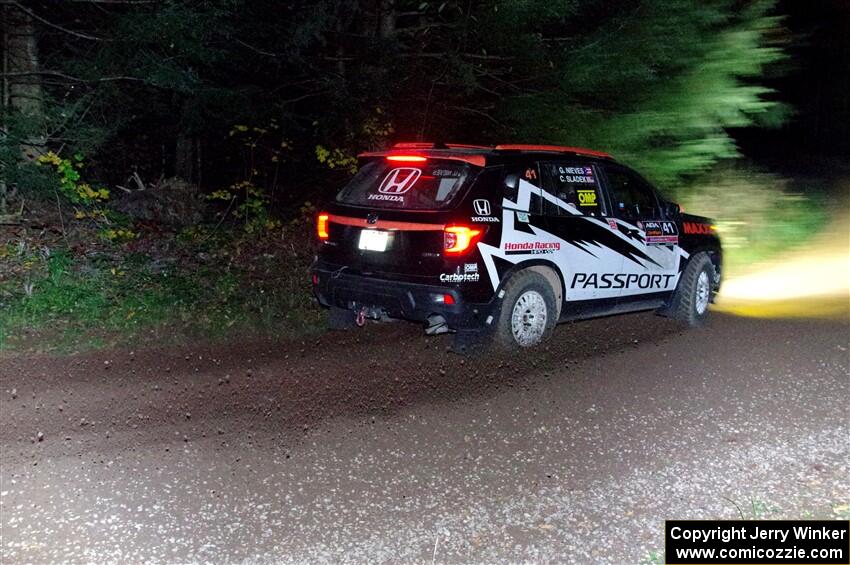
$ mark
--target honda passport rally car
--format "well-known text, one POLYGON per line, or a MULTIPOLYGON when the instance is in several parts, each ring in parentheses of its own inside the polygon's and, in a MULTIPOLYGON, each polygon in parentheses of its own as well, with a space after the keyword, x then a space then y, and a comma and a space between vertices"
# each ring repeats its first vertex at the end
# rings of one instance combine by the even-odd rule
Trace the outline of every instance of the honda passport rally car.
POLYGON ((311 271, 314 292, 320 304, 330 309, 330 327, 362 326, 366 319, 400 318, 424 323, 427 334, 454 332, 456 350, 493 339, 502 345, 528 347, 544 341, 557 322, 650 309, 693 325, 702 323, 719 288, 722 255, 720 242, 711 220, 682 213, 678 205, 664 200, 646 180, 605 153, 579 148, 541 145, 498 145, 494 147, 406 142, 386 151, 361 154, 361 170, 317 218, 317 233, 321 246, 311 271))

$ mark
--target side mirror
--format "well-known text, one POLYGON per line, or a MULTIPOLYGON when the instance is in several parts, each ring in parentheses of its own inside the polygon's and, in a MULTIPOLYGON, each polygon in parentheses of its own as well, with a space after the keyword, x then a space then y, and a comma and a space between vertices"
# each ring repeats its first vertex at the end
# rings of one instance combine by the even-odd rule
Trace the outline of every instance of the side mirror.
POLYGON ((515 192, 518 188, 519 176, 516 174, 507 174, 504 179, 504 185, 507 191, 511 192, 515 192))
POLYGON ((681 208, 677 203, 673 202, 666 202, 666 215, 671 217, 675 217, 679 216, 681 212, 681 208))

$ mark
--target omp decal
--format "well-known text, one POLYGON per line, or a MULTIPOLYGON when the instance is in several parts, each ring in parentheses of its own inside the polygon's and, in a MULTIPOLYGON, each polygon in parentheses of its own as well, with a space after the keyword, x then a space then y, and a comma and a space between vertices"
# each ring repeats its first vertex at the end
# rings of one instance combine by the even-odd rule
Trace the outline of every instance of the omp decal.
POLYGON ((598 205, 597 200, 597 192, 593 189, 580 189, 576 191, 577 193, 579 205, 583 207, 595 207, 598 205))
POLYGON ((670 288, 670 282, 678 275, 670 274, 600 273, 585 273, 577 272, 572 277, 571 288, 619 289, 627 289, 632 288, 664 290, 670 288))
POLYGON ((477 273, 478 271, 478 264, 476 263, 468 263, 464 264, 464 272, 467 273, 477 273))

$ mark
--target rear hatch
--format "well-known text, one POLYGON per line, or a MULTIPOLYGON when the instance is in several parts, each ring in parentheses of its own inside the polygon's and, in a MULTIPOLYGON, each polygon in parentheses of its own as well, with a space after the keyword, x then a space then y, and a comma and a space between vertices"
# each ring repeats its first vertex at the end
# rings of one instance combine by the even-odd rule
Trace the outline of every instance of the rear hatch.
POLYGON ((369 160, 338 195, 334 204, 328 208, 327 238, 321 252, 322 258, 333 264, 347 267, 350 272, 431 283, 443 270, 446 259, 444 227, 452 222, 453 212, 473 182, 481 168, 459 159, 420 156, 400 156, 388 155, 369 160))

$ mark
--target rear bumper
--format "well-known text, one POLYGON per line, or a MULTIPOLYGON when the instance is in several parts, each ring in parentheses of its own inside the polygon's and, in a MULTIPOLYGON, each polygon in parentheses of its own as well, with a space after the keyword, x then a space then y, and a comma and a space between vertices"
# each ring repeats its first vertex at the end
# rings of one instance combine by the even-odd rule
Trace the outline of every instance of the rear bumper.
POLYGON ((326 307, 333 306, 349 310, 357 310, 363 307, 381 309, 391 317, 423 322, 433 314, 442 315, 452 330, 481 330, 490 325, 487 320, 493 309, 493 303, 485 304, 465 303, 458 289, 447 286, 435 286, 389 280, 346 273, 344 269, 317 262, 311 268, 314 293, 320 304, 326 307), (451 295, 454 304, 441 303, 436 297, 451 295))

